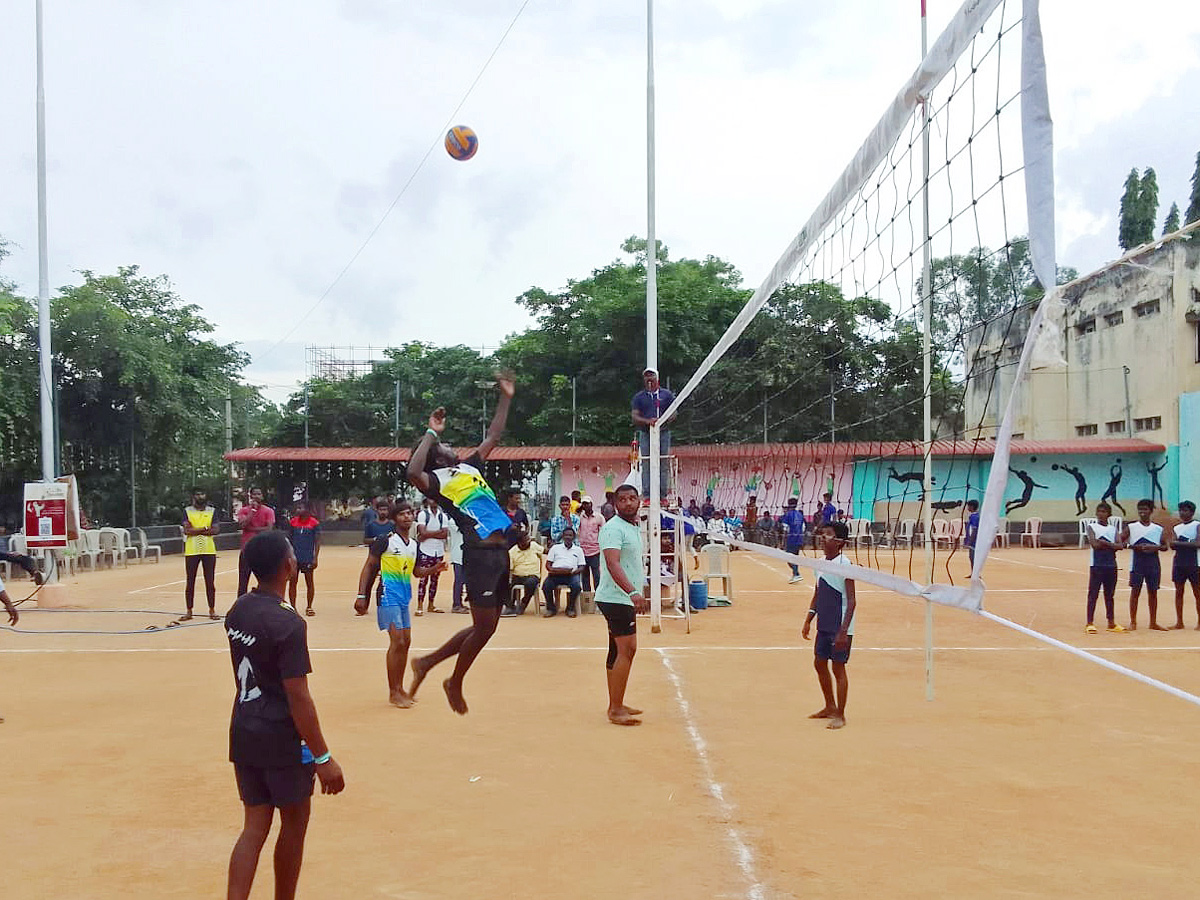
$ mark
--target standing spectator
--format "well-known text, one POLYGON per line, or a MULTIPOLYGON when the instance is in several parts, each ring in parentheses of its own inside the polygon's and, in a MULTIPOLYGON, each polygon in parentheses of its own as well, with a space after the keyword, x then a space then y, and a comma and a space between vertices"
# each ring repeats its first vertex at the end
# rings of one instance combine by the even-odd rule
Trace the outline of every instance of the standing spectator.
POLYGON ((572 514, 578 514, 582 504, 581 491, 575 490, 570 493, 571 501, 570 509, 572 514))
POLYGON ((550 532, 550 544, 552 545, 560 541, 565 530, 570 529, 577 533, 579 525, 579 517, 570 512, 570 498, 564 494, 559 500, 559 514, 551 518, 549 526, 550 532))
POLYGON ((421 617, 428 588, 428 609, 430 613, 440 613, 445 611, 434 606, 440 572, 445 554, 445 544, 448 537, 448 517, 431 498, 426 497, 423 502, 421 511, 417 520, 417 537, 418 541, 416 567, 420 569, 430 570, 428 574, 420 577, 418 584, 418 601, 416 615, 421 617))
POLYGON ((834 523, 837 519, 837 509, 832 501, 833 497, 832 493, 826 492, 823 496, 823 504, 821 512, 821 525, 829 525, 834 523))
POLYGON ((567 587, 569 591, 567 606, 567 617, 575 617, 576 613, 575 605, 581 590, 581 582, 580 575, 586 566, 586 562, 582 549, 575 542, 576 533, 573 528, 567 528, 561 533, 562 541, 549 549, 546 559, 546 568, 547 574, 542 587, 546 608, 545 617, 553 617, 558 613, 555 597, 555 589, 559 587, 567 587))
MULTIPOLYGON (((804 539, 805 519, 803 514, 798 507, 798 499, 793 497, 789 499, 787 511, 780 518, 780 522, 786 529, 786 552, 798 555, 801 551, 804 539)), ((803 579, 797 564, 789 563, 792 574, 788 584, 800 583, 803 579)))
MULTIPOLYGON (((648 498, 650 479, 648 460, 650 447, 649 440, 649 429, 675 400, 672 392, 660 386, 658 372, 653 368, 646 368, 643 374, 644 389, 633 396, 631 416, 637 430, 639 453, 641 460, 646 461, 641 466, 642 496, 648 498)), ((663 428, 660 432, 660 499, 665 501, 669 495, 670 485, 670 470, 671 432, 663 428)))
POLYGON ((511 522, 506 534, 509 549, 516 544, 521 530, 530 531, 530 525, 527 513, 521 506, 523 495, 521 491, 513 487, 504 492, 504 511, 511 522))
POLYGON ((502 616, 510 616, 523 614, 539 587, 542 563, 543 548, 531 539, 528 529, 519 531, 517 543, 509 549, 511 586, 523 588, 523 597, 515 608, 510 603, 506 604, 502 616))
POLYGON ((314 574, 318 564, 321 541, 321 524, 309 511, 308 505, 302 500, 294 505, 294 514, 288 521, 289 537, 291 541, 297 565, 290 577, 288 587, 290 604, 295 610, 299 575, 304 574, 306 586, 306 615, 310 617, 315 615, 313 604, 315 595, 314 574))
POLYGON ((775 539, 775 523, 768 510, 764 508, 757 524, 759 535, 759 541, 766 546, 773 547, 777 547, 777 542, 775 539))
POLYGON ((600 574, 600 560, 599 531, 606 519, 593 511, 593 499, 585 494, 581 500, 581 508, 579 517, 579 543, 586 561, 586 566, 583 576, 583 590, 591 592, 598 586, 600 574))
POLYGON ((758 532, 759 513, 756 495, 751 495, 748 500, 745 515, 743 519, 743 531, 745 540, 752 542, 758 541, 758 532))
POLYGON ((706 522, 713 518, 716 512, 713 501, 712 495, 711 493, 706 496, 706 500, 701 507, 701 516, 706 522))
MULTIPOLYGON (((363 528, 363 543, 369 551, 377 538, 392 534, 394 529, 391 505, 384 496, 380 495, 373 500, 373 508, 364 512, 372 512, 372 518, 366 522, 363 528)), ((381 597, 384 588, 383 581, 379 580, 376 592, 376 602, 381 597)), ((367 585, 367 610, 370 603, 371 585, 367 585)))
POLYGON ((611 519, 617 514, 614 499, 614 492, 610 491, 606 491, 605 500, 604 504, 602 504, 600 512, 606 522, 611 519))
POLYGON ((447 554, 453 568, 452 613, 463 614, 470 613, 464 601, 465 581, 463 573, 463 536, 457 522, 451 517, 447 517, 447 554))
POLYGON ((192 493, 192 504, 186 508, 182 526, 185 537, 185 595, 186 613, 179 621, 186 621, 193 618, 194 593, 197 569, 202 567, 210 619, 217 619, 215 607, 215 576, 216 548, 214 539, 220 530, 215 520, 215 509, 208 504, 206 491, 195 487, 192 493))
POLYGON ((248 503, 239 509, 237 515, 237 523, 241 531, 239 559, 239 575, 237 596, 244 594, 248 588, 250 571, 244 557, 244 550, 248 542, 258 534, 275 527, 275 511, 263 502, 263 491, 258 487, 251 487, 248 503))

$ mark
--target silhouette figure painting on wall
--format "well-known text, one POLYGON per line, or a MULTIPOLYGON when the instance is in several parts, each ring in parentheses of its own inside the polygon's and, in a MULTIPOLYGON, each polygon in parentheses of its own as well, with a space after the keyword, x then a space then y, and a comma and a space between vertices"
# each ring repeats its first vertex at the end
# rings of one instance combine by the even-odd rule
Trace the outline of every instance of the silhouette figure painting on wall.
POLYGON ((1157 474, 1167 466, 1167 459, 1164 455, 1163 461, 1158 467, 1154 467, 1151 463, 1146 463, 1146 469, 1151 478, 1152 482, 1150 496, 1152 500, 1157 496, 1157 503, 1160 508, 1165 507, 1162 488, 1157 474))
POLYGON ((1046 488, 1047 486, 1036 483, 1030 475, 1024 470, 1013 470, 1010 465, 1009 471, 1017 477, 1024 485, 1020 498, 1006 502, 1005 512, 1006 516, 1016 509, 1025 507, 1030 502, 1034 488, 1046 488))
POLYGON ((930 504, 932 509, 944 512, 949 512, 963 505, 963 500, 958 500, 950 501, 942 500, 930 504))
POLYGON ((1116 495, 1117 489, 1122 477, 1123 472, 1120 459, 1118 459, 1114 465, 1110 467, 1110 482, 1105 492, 1100 499, 1101 502, 1109 502, 1120 510, 1123 517, 1127 517, 1127 512, 1119 502, 1116 495))
POLYGON ((1077 484, 1077 489, 1074 497, 1077 507, 1076 516, 1084 514, 1087 510, 1086 496, 1087 488, 1087 483, 1085 478, 1080 469, 1064 464, 1056 464, 1051 465, 1052 470, 1061 470, 1073 476, 1077 484))
MULTIPOLYGON (((889 475, 888 476, 889 480, 894 480, 902 484, 909 481, 921 483, 924 477, 923 472, 910 472, 902 474, 898 473, 894 467, 888 466, 889 475)), ((931 483, 936 483, 936 479, 931 477, 931 483)))

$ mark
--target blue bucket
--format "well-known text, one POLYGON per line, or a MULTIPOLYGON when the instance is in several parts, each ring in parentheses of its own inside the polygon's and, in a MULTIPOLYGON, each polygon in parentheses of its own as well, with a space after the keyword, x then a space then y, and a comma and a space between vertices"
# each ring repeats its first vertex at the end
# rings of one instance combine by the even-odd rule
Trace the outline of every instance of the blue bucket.
POLYGON ((689 582, 689 601, 693 610, 701 610, 707 608, 708 604, 708 586, 706 581, 700 580, 693 580, 689 582))

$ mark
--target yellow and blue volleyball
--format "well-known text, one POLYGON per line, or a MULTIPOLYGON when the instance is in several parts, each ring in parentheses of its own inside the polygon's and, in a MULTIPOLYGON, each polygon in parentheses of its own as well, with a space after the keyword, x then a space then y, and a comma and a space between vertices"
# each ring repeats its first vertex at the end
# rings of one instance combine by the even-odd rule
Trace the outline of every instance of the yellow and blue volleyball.
POLYGON ((458 161, 465 161, 471 159, 478 150, 478 137, 470 127, 458 125, 451 128, 445 138, 445 147, 448 154, 458 161))

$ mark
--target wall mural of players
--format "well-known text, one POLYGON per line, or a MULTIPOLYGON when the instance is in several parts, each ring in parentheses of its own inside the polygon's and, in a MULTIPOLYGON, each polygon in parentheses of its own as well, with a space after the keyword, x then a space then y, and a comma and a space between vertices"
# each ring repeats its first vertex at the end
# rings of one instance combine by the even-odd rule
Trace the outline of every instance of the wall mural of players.
POLYGON ((1077 485, 1077 489, 1074 497, 1077 508, 1076 515, 1079 516, 1087 512, 1087 504, 1086 500, 1087 486, 1086 478, 1079 468, 1070 466, 1064 463, 1062 464, 1056 463, 1051 466, 1051 470, 1061 470, 1073 476, 1077 485))
MULTIPOLYGON (((1023 483, 1023 490, 1020 497, 1006 502, 1005 511, 1006 516, 1015 510, 1027 506, 1031 499, 1034 488, 1047 489, 1048 486, 1036 483, 1026 470, 1020 469, 1014 469, 1010 466, 1009 471, 1023 483)), ((1036 463, 1037 457, 1030 457, 1030 463, 1036 463)))
POLYGON ((1148 473, 1151 479, 1151 488, 1150 495, 1151 499, 1157 498, 1157 504, 1160 509, 1166 506, 1164 499, 1162 487, 1158 475, 1167 465, 1168 461, 1165 455, 1162 462, 1157 468, 1148 461, 1145 465, 1148 473))
POLYGON ((1118 487, 1122 479, 1123 471, 1120 458, 1117 458, 1114 465, 1110 467, 1110 482, 1105 492, 1100 499, 1100 502, 1109 502, 1120 510, 1123 517, 1127 517, 1127 512, 1118 500, 1116 495, 1118 487))

